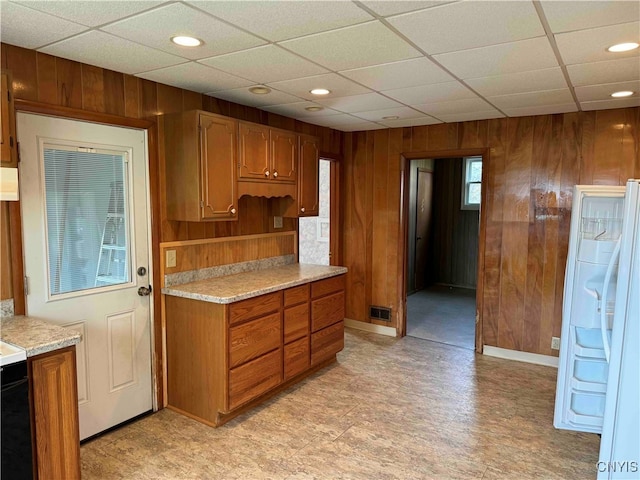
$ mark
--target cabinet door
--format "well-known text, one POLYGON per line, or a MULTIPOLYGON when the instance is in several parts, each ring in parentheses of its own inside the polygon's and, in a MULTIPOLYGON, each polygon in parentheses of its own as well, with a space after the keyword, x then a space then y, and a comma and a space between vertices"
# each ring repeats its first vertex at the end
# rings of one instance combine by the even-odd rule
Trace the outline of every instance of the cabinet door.
POLYGON ((229 370, 229 409, 232 410, 279 385, 282 379, 282 349, 278 349, 233 369, 229 370))
POLYGON ((319 147, 317 138, 304 135, 300 135, 299 157, 298 204, 298 215, 302 217, 307 216, 317 216, 319 213, 319 147))
POLYGON ((8 75, 2 72, 1 77, 1 90, 0 95, 1 113, 0 117, 1 125, 1 150, 0 161, 3 166, 17 166, 17 157, 15 143, 15 122, 13 106, 13 101, 11 93, 9 89, 10 83, 8 75))
POLYGON ((202 184, 202 194, 201 211, 202 219, 237 219, 236 163, 237 155, 237 124, 235 120, 199 114, 202 184))
POLYGON ((271 178, 270 164, 269 160, 270 156, 269 147, 269 128, 265 126, 249 123, 240 122, 239 127, 239 172, 238 179, 261 180, 267 180, 271 178))
POLYGON ((63 478, 68 479, 80 479, 80 452, 75 353, 75 346, 61 351, 32 358, 30 365, 33 408, 35 423, 35 437, 37 470, 39 479, 63 478))
POLYGON ((300 339, 284 346, 284 379, 287 380, 303 372, 308 369, 310 362, 309 341, 309 337, 304 337, 300 339))
POLYGON ((297 179, 298 145, 297 135, 292 132, 282 131, 273 129, 270 131, 271 153, 271 178, 275 181, 286 183, 295 183, 297 179))

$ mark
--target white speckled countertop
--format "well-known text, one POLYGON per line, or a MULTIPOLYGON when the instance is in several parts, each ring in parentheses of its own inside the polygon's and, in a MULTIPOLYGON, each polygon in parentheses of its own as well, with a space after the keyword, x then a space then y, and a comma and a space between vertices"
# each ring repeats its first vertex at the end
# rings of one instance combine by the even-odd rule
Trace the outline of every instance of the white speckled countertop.
POLYGON ((27 357, 38 355, 77 344, 81 341, 81 335, 77 331, 63 328, 38 318, 23 316, 4 317, 0 321, 0 337, 2 341, 24 349, 27 357))
POLYGON ((344 274, 348 270, 344 267, 298 264, 291 264, 278 267, 269 268, 214 278, 168 287, 162 289, 163 294, 222 304, 226 304, 318 280, 344 274))

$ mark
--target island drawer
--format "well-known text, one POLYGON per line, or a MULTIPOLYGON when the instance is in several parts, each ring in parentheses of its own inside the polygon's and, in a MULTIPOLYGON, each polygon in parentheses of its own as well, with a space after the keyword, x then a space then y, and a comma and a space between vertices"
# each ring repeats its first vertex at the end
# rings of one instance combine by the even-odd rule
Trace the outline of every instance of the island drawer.
POLYGON ((284 344, 288 343, 309 334, 309 307, 307 302, 303 304, 285 309, 284 314, 284 344))
POLYGON ((282 291, 267 294, 233 303, 229 305, 229 324, 233 325, 243 321, 268 314, 279 310, 282 302, 282 291))
POLYGON ((280 313, 275 313, 268 316, 257 319, 229 328, 229 366, 232 368, 264 354, 280 346, 281 330, 280 313))
POLYGON ((338 323, 312 334, 311 339, 311 364, 314 365, 332 357, 344 348, 344 322, 342 321, 338 323))
POLYGON ((312 301, 312 312, 311 317, 312 333, 344 319, 345 311, 345 296, 343 291, 312 301))
POLYGON ((310 359, 309 348, 309 337, 305 337, 284 346, 284 378, 287 380, 305 371, 309 366, 310 359))
POLYGON ((310 289, 309 284, 305 284, 295 287, 289 288, 284 291, 284 306, 286 307, 294 305, 305 302, 309 299, 309 291, 310 289))
POLYGON ((345 289, 345 275, 340 275, 338 276, 329 278, 317 281, 312 283, 311 292, 311 297, 314 298, 322 297, 322 296, 345 289))

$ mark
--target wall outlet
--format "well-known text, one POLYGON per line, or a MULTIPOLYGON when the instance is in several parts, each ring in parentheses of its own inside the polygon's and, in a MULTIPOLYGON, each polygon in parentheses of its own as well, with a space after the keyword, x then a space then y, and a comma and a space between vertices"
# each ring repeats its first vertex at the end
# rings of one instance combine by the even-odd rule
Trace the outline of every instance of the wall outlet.
POLYGON ((166 268, 169 268, 176 267, 176 250, 167 250, 166 253, 166 268))
POLYGON ((274 228, 283 228, 283 217, 279 216, 274 216, 274 228))
POLYGON ((552 337, 551 344, 551 349, 554 350, 559 350, 560 348, 560 338, 558 337, 552 337))

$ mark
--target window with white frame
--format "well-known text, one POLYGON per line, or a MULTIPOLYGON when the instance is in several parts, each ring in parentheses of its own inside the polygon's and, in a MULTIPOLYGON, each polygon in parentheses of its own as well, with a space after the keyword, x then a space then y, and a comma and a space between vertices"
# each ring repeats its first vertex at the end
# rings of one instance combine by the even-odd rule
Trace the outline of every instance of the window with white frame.
POLYGON ((481 202, 481 190, 482 168, 482 157, 465 157, 463 164, 462 193, 462 204, 461 208, 464 210, 478 210, 481 202))

